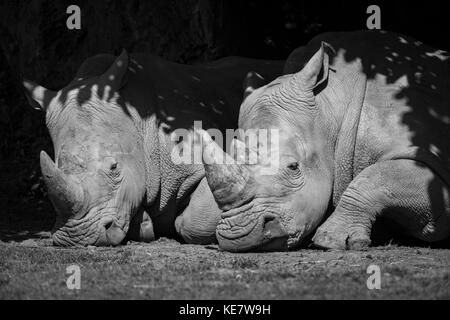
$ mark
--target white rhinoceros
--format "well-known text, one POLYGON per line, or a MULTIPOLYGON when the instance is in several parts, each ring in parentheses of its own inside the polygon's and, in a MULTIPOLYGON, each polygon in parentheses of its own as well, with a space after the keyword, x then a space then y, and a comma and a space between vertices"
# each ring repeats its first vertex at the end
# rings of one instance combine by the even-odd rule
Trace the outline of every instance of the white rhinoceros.
MULTIPOLYGON (((450 235, 450 72, 448 55, 408 37, 381 31, 362 31, 347 33, 329 33, 318 36, 307 45, 294 51, 286 63, 285 75, 251 93, 244 101, 240 109, 239 127, 243 129, 279 129, 278 158, 269 157, 270 151, 258 154, 258 163, 236 163, 227 166, 219 165, 211 151, 218 151, 213 142, 204 146, 204 157, 207 180, 219 207, 224 210, 216 232, 220 247, 230 251, 295 249, 309 234, 314 235, 313 242, 323 248, 358 249, 367 247, 371 242, 371 229, 376 219, 383 217, 407 235, 429 242, 444 240, 450 235), (263 169, 269 165, 277 167, 273 174, 266 174, 263 169)), ((248 146, 236 139, 232 150, 243 150, 248 146)), ((247 149, 249 155, 260 150, 247 149)))
POLYGON ((27 81, 24 83, 29 92, 30 103, 37 109, 45 111, 47 125, 55 148, 55 164, 45 152, 41 152, 41 169, 50 198, 57 212, 57 218, 52 235, 53 243, 60 246, 81 245, 116 245, 121 243, 127 235, 129 239, 148 241, 160 236, 174 237, 179 236, 189 243, 209 243, 215 241, 215 230, 220 214, 204 177, 203 165, 176 164, 172 162, 171 153, 175 143, 171 138, 171 133, 176 129, 192 127, 195 120, 201 120, 203 127, 223 129, 236 127, 239 107, 243 94, 242 81, 250 70, 256 69, 271 80, 281 74, 284 62, 256 60, 234 57, 225 58, 211 63, 193 66, 176 64, 151 55, 129 55, 125 51, 117 58, 111 55, 99 55, 88 59, 83 63, 73 81, 60 91, 52 91, 27 81))

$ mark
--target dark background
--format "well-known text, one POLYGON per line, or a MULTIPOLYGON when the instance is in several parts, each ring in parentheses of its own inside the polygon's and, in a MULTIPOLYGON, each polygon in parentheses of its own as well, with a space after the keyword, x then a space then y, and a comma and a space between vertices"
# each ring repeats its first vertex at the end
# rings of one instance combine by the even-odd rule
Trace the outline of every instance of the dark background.
POLYGON ((42 148, 52 154, 52 147, 44 122, 44 115, 28 107, 20 84, 24 77, 52 89, 59 89, 71 80, 76 70, 84 59, 98 53, 119 53, 123 47, 130 52, 149 52, 177 62, 190 63, 213 60, 228 55, 236 55, 268 59, 285 59, 292 50, 308 41, 314 36, 325 31, 353 30, 366 28, 366 8, 373 3, 381 7, 383 29, 406 34, 442 50, 450 50, 449 18, 444 1, 413 2, 409 1, 363 1, 283 0, 279 1, 213 0, 172 0, 64 1, 44 0, 26 1, 0 0, 0 210, 0 235, 2 239, 7 238, 11 227, 34 229, 37 224, 52 226, 53 212, 45 198, 45 191, 40 180, 39 152, 42 148), (67 30, 66 25, 66 9, 72 3, 81 7, 81 30, 67 30))

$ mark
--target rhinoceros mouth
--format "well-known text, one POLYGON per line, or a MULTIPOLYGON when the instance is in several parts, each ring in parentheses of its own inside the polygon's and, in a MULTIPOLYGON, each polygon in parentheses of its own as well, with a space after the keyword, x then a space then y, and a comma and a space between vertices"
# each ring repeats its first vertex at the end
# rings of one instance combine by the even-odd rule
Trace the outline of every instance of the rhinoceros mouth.
POLYGON ((123 240, 126 236, 126 232, 123 227, 120 226, 116 219, 112 217, 108 217, 101 220, 98 226, 99 235, 95 243, 96 246, 116 246, 122 243, 123 240))
POLYGON ((52 234, 53 244, 56 246, 66 247, 75 246, 87 246, 91 245, 102 246, 115 246, 121 243, 125 237, 126 231, 125 232, 126 226, 122 226, 118 223, 116 218, 118 215, 110 210, 108 213, 99 214, 98 208, 93 208, 81 219, 69 219, 62 224, 56 224, 52 234))
POLYGON ((248 222, 247 225, 242 225, 237 228, 230 225, 230 220, 224 220, 218 225, 216 233, 220 248, 226 251, 237 252, 241 252, 250 251, 256 247, 260 244, 260 240, 258 235, 262 233, 262 229, 261 225, 258 221, 254 222, 248 222), (249 226, 249 228, 246 233, 241 228, 249 226))
POLYGON ((287 245, 289 236, 284 227, 282 226, 280 216, 272 211, 266 209, 262 211, 258 210, 259 206, 255 206, 253 202, 239 208, 233 209, 223 213, 221 221, 216 230, 216 235, 221 249, 233 252, 262 251, 283 251, 287 250, 287 245))
POLYGON ((76 223, 69 220, 66 224, 53 231, 52 235, 53 245, 63 247, 82 246, 86 246, 95 244, 100 235, 98 225, 100 224, 90 221, 80 221, 76 223))

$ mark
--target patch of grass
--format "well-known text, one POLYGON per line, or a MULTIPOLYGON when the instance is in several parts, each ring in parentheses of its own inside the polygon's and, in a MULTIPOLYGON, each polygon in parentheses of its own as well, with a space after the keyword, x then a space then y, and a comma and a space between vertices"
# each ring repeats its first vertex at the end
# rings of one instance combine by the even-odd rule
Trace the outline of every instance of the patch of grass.
POLYGON ((231 265, 233 268, 244 269, 257 269, 259 266, 258 262, 253 258, 246 257, 240 256, 236 256, 238 257, 234 257, 231 261, 231 265))
POLYGON ((450 250, 418 249, 399 247, 391 250, 373 249, 368 252, 333 252, 314 250, 304 250, 300 252, 250 254, 233 254, 209 249, 202 246, 182 245, 174 241, 164 241, 147 244, 135 244, 114 248, 91 248, 59 249, 43 245, 44 240, 36 240, 38 246, 26 247, 16 244, 0 243, 0 299, 45 298, 63 298, 72 299, 87 298, 204 299, 312 299, 320 298, 393 299, 450 298, 449 288, 450 270, 450 250), (366 282, 368 275, 365 270, 369 264, 379 264, 382 274, 382 290, 372 291, 367 289, 366 282), (75 263, 81 267, 81 291, 70 291, 66 285, 66 267, 75 263))

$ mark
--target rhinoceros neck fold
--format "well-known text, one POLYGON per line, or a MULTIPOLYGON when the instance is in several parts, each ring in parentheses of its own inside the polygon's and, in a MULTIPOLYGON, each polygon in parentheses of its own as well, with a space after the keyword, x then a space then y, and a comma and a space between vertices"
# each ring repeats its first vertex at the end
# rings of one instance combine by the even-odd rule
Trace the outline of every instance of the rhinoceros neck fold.
POLYGON ((343 110, 343 115, 341 124, 336 137, 336 142, 334 150, 335 162, 334 175, 333 204, 336 205, 342 194, 354 177, 354 157, 356 141, 360 122, 360 118, 364 102, 367 83, 366 77, 362 75, 349 85, 351 86, 347 92, 352 92, 349 96, 345 97, 345 110, 343 110))
POLYGON ((161 181, 160 166, 160 146, 156 116, 153 116, 146 120, 143 126, 143 146, 147 179, 146 184, 146 206, 151 206, 156 200, 160 192, 161 181))
POLYGON ((175 218, 180 204, 193 190, 205 175, 204 169, 202 164, 175 164, 171 158, 172 149, 174 145, 169 134, 165 132, 158 124, 155 118, 146 119, 144 143, 144 151, 146 160, 147 180, 147 187, 146 206, 149 208, 148 213, 154 218, 164 215, 164 219, 175 218))
POLYGON ((161 196, 160 209, 165 210, 162 208, 170 206, 171 200, 177 200, 171 202, 177 204, 191 191, 192 187, 198 184, 205 174, 203 164, 176 164, 172 161, 171 154, 175 145, 171 140, 168 134, 160 133, 160 162, 161 186, 161 196))

